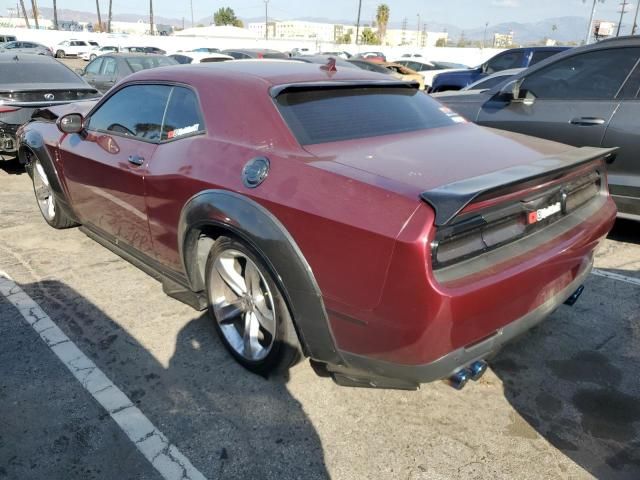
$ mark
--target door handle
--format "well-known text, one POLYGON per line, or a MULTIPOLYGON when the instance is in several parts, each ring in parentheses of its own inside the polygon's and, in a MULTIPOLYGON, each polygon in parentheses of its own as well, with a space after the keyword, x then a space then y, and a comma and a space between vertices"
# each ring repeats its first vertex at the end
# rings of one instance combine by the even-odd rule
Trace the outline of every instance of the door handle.
POLYGON ((601 125, 605 124, 605 120, 601 118, 593 117, 579 117, 571 120, 570 123, 574 125, 585 126, 594 126, 601 125))
POLYGON ((131 155, 127 158, 130 163, 135 165, 138 166, 142 165, 144 162, 144 157, 143 157, 139 155, 131 155))

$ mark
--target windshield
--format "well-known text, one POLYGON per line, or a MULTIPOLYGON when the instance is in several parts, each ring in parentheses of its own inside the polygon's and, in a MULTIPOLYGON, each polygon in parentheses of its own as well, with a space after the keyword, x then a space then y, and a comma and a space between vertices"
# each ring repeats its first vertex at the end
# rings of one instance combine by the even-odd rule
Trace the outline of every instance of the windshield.
POLYGON ((276 98, 276 103, 285 120, 300 144, 307 145, 363 138, 421 130, 452 125, 460 120, 458 116, 447 114, 447 110, 427 95, 415 89, 404 86, 368 86, 357 88, 340 88, 309 90, 298 90, 281 94, 276 98))
POLYGON ((126 61, 130 68, 135 72, 146 69, 156 68, 157 67, 170 66, 178 64, 178 62, 172 58, 167 57, 163 56, 141 56, 139 57, 135 57, 127 58, 126 61))
POLYGON ((432 62, 437 68, 444 69, 467 69, 470 68, 466 65, 457 63, 445 62, 432 62))

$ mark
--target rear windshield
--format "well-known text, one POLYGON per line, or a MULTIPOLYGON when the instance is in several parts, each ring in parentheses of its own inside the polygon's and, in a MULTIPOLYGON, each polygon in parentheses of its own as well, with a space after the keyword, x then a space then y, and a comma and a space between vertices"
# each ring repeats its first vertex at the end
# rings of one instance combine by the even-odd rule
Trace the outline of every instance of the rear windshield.
POLYGON ((80 77, 71 70, 55 61, 38 63, 12 61, 11 63, 7 62, 0 63, 0 86, 3 84, 28 83, 40 83, 44 84, 55 83, 69 83, 84 84, 80 77))
POLYGON ((168 57, 162 56, 142 56, 138 57, 131 57, 126 59, 126 61, 134 72, 140 71, 141 70, 154 68, 158 67, 175 65, 177 64, 176 60, 168 57))
POLYGON ((378 87, 323 89, 285 92, 276 98, 276 103, 285 120, 300 144, 307 145, 401 133, 452 125, 461 119, 423 93, 413 88, 400 86, 396 87, 378 87))

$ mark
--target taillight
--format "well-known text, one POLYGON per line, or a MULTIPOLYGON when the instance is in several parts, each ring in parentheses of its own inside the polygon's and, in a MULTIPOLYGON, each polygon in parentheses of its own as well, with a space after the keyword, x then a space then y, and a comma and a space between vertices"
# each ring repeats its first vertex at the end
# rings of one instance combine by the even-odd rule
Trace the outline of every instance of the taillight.
POLYGON ((0 113, 9 113, 17 111, 21 108, 19 107, 15 107, 7 105, 4 105, 0 104, 0 113))
POLYGON ((602 170, 595 170, 574 179, 555 185, 551 188, 527 198, 514 198, 480 211, 474 210, 461 216, 451 224, 439 228, 432 246, 432 263, 435 270, 463 261, 508 244, 541 230, 583 206, 606 191, 602 170))

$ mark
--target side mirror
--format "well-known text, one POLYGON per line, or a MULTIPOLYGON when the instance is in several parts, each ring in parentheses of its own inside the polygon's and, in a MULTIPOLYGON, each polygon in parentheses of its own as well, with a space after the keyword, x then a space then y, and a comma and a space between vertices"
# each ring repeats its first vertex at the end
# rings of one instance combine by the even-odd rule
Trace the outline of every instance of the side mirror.
POLYGON ((63 133, 68 134, 79 133, 84 130, 84 119, 82 115, 78 113, 70 113, 59 118, 56 123, 59 130, 63 133))
POLYGON ((533 105, 536 98, 532 93, 521 89, 522 84, 525 79, 521 77, 520 79, 512 80, 508 82, 502 87, 498 93, 500 99, 509 103, 520 103, 526 105, 533 105))

